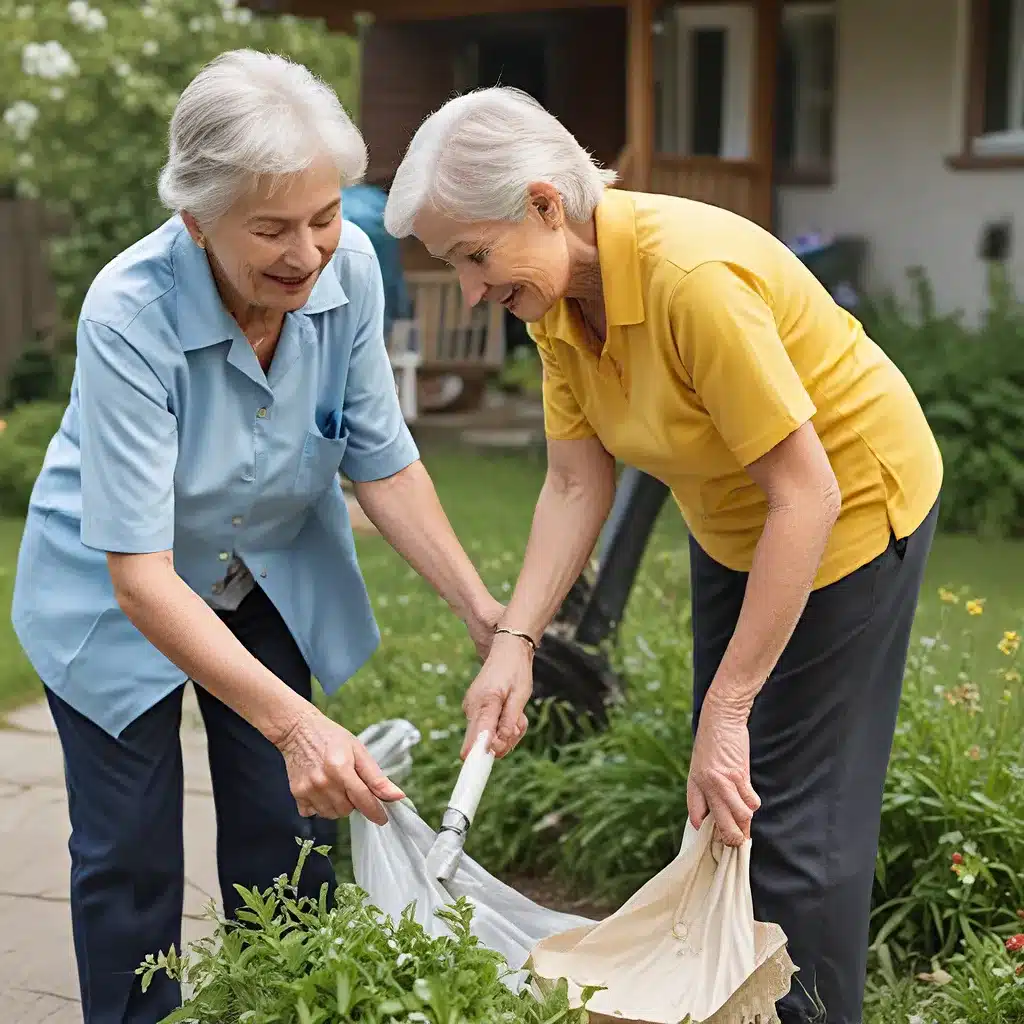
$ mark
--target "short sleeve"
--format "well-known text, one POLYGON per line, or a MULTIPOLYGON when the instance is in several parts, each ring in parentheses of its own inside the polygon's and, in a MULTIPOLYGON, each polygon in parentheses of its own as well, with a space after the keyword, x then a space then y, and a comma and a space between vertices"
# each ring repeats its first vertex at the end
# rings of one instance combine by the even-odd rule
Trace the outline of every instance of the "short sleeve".
POLYGON ((419 459, 419 452, 402 414, 395 381, 384 339, 384 293, 382 277, 376 256, 367 253, 366 273, 361 283, 364 297, 354 332, 351 359, 342 403, 344 428, 348 434, 348 442, 341 464, 341 473, 354 482, 366 482, 392 476, 419 459))
POLYGON ((536 344, 542 365, 542 388, 545 430, 546 435, 553 440, 575 440, 596 436, 594 431, 577 401, 547 338, 535 330, 532 325, 527 325, 528 332, 536 344))
POLYGON ((685 276, 676 287, 670 300, 670 319, 679 354, 696 393, 726 445, 744 467, 756 461, 810 419, 817 411, 781 339, 772 310, 756 285, 741 269, 716 261, 700 265, 685 276))
POLYGON ((108 552, 135 554, 159 552, 174 548, 174 477, 178 451, 177 421, 169 406, 167 390, 149 364, 134 346, 112 328, 84 319, 78 326, 77 356, 80 433, 82 507, 81 540, 88 547, 108 552))

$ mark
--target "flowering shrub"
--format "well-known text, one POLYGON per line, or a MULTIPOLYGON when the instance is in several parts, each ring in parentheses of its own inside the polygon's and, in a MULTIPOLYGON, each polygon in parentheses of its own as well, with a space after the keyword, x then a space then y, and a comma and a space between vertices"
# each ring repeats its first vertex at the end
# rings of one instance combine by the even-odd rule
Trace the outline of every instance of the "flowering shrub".
POLYGON ((156 195, 156 180, 165 157, 168 122, 180 91, 207 60, 228 49, 247 47, 283 54, 303 63, 333 85, 350 111, 355 97, 356 42, 328 31, 319 22, 259 15, 231 0, 143 0, 126 4, 117 0, 0 0, 0 22, 5 30, 0 42, 0 183, 13 182, 21 195, 40 197, 65 218, 71 230, 55 244, 54 270, 65 317, 71 322, 93 277, 111 257, 158 225, 167 215, 156 195))

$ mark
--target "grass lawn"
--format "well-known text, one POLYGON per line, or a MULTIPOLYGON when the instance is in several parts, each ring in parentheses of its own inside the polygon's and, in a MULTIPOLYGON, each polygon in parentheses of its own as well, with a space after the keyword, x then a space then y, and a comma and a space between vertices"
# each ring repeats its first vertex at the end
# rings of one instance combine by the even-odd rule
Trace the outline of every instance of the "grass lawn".
MULTIPOLYGON (((509 583, 514 582, 528 533, 534 504, 544 476, 543 454, 478 452, 454 447, 429 447, 423 454, 446 510, 462 542, 474 556, 492 557, 496 552, 506 553, 509 583)), ((940 586, 986 599, 984 615, 972 621, 980 640, 992 634, 997 641, 1003 629, 1012 628, 1024 617, 1024 542, 982 542, 970 537, 939 536, 933 546, 917 629, 925 632, 935 625, 940 606, 935 594, 940 586)), ((371 594, 390 593, 409 587, 407 567, 380 538, 359 538, 360 558, 371 594)), ((646 557, 656 557, 659 551, 684 544, 687 532, 678 511, 669 499, 662 513, 646 557)))
MULTIPOLYGON (((423 454, 456 531, 475 559, 502 557, 506 570, 506 586, 513 584, 527 537, 534 503, 543 478, 544 462, 542 453, 483 453, 459 447, 431 446, 423 454)), ((966 588, 972 596, 987 598, 986 613, 972 622, 982 648, 994 645, 1003 628, 1014 628, 1024 613, 1024 542, 983 543, 966 537, 939 537, 933 552, 917 628, 928 631, 940 608, 934 597, 937 587, 966 588)), ((21 521, 0 519, 0 603, 6 611, 0 624, 0 711, 40 694, 38 680, 24 656, 11 627, 8 613, 21 531, 21 521)), ((359 538, 360 558, 371 594, 376 598, 408 592, 417 588, 402 560, 379 538, 359 538)), ((662 513, 647 557, 656 557, 658 551, 684 543, 686 532, 676 508, 669 502, 662 513)), ((387 608, 378 608, 379 621, 386 626, 390 617, 387 608)), ((401 628, 408 629, 409 617, 403 613, 401 628)), ((436 614, 433 604, 428 614, 436 614)))

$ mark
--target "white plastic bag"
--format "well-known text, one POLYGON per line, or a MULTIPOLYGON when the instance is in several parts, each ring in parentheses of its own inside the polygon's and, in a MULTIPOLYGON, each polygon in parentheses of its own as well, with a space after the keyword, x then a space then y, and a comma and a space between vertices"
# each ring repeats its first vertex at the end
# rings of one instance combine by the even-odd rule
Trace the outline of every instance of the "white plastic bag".
MULTIPOLYGON (((511 889, 464 855, 451 882, 440 884, 426 868, 426 857, 437 835, 408 802, 388 805, 389 824, 378 828, 356 812, 350 818, 355 878, 376 906, 396 919, 413 902, 416 920, 432 935, 442 935, 448 928, 434 913, 463 895, 474 904, 473 931, 483 945, 502 954, 516 973, 505 980, 517 992, 533 974, 535 991, 565 978, 573 1005, 579 1005, 583 987, 601 988, 588 1002, 592 1023, 617 1021, 623 1024, 770 1024, 777 1019, 774 1003, 789 991, 794 968, 781 927, 754 921, 749 876, 750 844, 728 849, 718 840, 710 817, 698 831, 687 824, 678 856, 612 915, 600 923, 546 909, 511 889)), ((400 719, 377 724, 359 736, 384 772, 397 784, 412 766, 411 749, 421 738, 413 725, 400 719)))
MULTIPOLYGON (((528 976, 520 970, 538 942, 558 933, 595 923, 585 918, 542 908, 487 872, 464 854, 452 880, 443 885, 428 873, 425 860, 437 833, 421 819, 409 801, 386 805, 389 821, 385 826, 374 825, 357 812, 349 816, 355 881, 368 894, 371 902, 396 921, 408 905, 415 903, 415 919, 432 935, 446 934, 448 928, 436 915, 437 910, 464 896, 474 905, 472 931, 484 946, 501 954, 516 972, 505 980, 514 992, 522 988, 528 976)), ((373 725, 359 736, 384 773, 397 784, 407 774, 412 762, 410 751, 421 736, 408 721, 392 720, 373 725)))

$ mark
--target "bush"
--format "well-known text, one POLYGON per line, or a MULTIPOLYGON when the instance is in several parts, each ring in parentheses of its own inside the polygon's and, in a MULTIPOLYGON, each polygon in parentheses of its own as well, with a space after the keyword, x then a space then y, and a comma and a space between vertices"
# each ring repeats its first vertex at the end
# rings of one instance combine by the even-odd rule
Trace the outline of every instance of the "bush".
POLYGON ((0 42, 0 181, 14 180, 21 195, 38 196, 70 223, 70 232, 55 243, 53 264, 63 315, 72 322, 92 278, 113 256, 160 224, 168 215, 157 199, 156 182, 166 154, 167 124, 180 91, 208 60, 227 49, 247 47, 280 53, 301 62, 334 86, 349 111, 354 104, 357 51, 354 39, 328 32, 322 23, 285 16, 256 15, 233 0, 150 0, 134 3, 75 0, 0 0, 0 22, 6 30, 0 42))
POLYGON ((59 428, 65 409, 65 403, 42 401, 19 406, 9 413, 0 434, 0 515, 24 516, 27 510, 32 490, 50 441, 59 428))
POLYGON ((150 956, 138 970, 145 990, 158 970, 189 984, 195 994, 161 1024, 232 1024, 243 1021, 252 1024, 389 1024, 405 1020, 422 1024, 543 1024, 585 1024, 586 1014, 569 1010, 564 986, 541 1003, 526 992, 514 996, 501 980, 510 968, 499 955, 481 947, 470 931, 472 908, 464 899, 439 913, 451 935, 432 939, 408 912, 397 922, 381 914, 354 885, 342 885, 331 895, 324 884, 319 900, 297 897, 296 886, 308 854, 326 855, 328 849, 300 841, 299 861, 291 879, 284 877, 266 891, 236 887, 246 904, 232 923, 209 911, 218 928, 214 937, 198 942, 182 957, 173 950, 150 956))
POLYGON ((978 327, 968 327, 959 314, 939 315, 931 288, 920 269, 909 273, 916 304, 909 312, 890 296, 869 305, 863 319, 869 333, 900 367, 915 390, 942 450, 945 468, 941 515, 943 529, 990 538, 1024 536, 1024 359, 1024 306, 1013 296, 1003 268, 993 264, 989 280, 990 304, 978 327))

